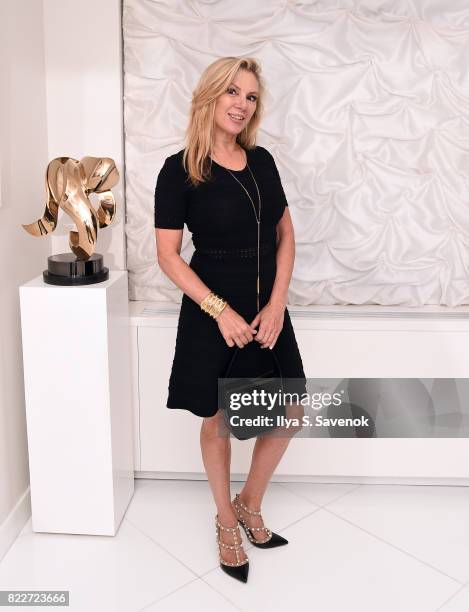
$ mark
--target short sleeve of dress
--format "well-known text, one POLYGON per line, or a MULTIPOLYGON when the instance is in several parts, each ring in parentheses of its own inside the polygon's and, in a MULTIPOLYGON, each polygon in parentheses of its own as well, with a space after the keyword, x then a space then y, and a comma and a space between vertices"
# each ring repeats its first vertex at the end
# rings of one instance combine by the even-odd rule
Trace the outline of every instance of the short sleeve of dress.
POLYGON ((276 186, 280 195, 284 202, 285 206, 288 206, 288 202, 285 194, 280 176, 273 156, 268 150, 263 147, 260 147, 265 151, 265 155, 266 155, 271 165, 274 179, 277 184, 276 186))
POLYGON ((186 203, 185 172, 181 164, 180 156, 176 155, 172 155, 166 159, 158 175, 156 183, 154 199, 154 227, 165 229, 183 229, 186 218, 186 203))

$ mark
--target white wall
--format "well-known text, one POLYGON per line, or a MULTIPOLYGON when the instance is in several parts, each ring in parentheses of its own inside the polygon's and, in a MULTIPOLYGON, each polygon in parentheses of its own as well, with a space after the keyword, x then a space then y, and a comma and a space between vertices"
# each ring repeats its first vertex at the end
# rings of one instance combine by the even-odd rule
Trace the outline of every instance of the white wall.
MULTIPOLYGON (((28 454, 25 416, 19 297, 18 286, 43 272, 47 265, 47 255, 69 251, 68 232, 73 228, 64 214, 59 211, 59 224, 53 236, 39 238, 31 236, 20 226, 37 220, 43 214, 45 205, 44 174, 49 161, 56 156, 81 157, 85 155, 108 156, 115 160, 122 180, 114 192, 119 206, 114 226, 99 232, 96 251, 104 254, 106 267, 116 270, 125 269, 123 153, 121 54, 121 0, 102 0, 98 3, 84 0, 79 3, 69 0, 0 0, 0 175, 1 180, 0 233, 0 560, 30 515, 28 454)), ((54 331, 44 329, 44 341, 54 331)))
MULTIPOLYGON (((105 265, 110 269, 125 270, 124 206, 123 122, 122 77, 121 5, 120 0, 47 0, 43 0, 48 134, 48 160, 64 155, 78 159, 84 156, 112 157, 115 161, 122 180, 113 190, 117 201, 117 212, 112 227, 99 230, 96 252, 105 254, 105 265)), ((53 253, 69 252, 68 233, 75 227, 63 214, 52 238, 53 253)))
MULTIPOLYGON (((35 0, 1 0, 0 5, 0 164, 2 179, 2 200, 0 208, 0 451, 0 558, 15 529, 15 523, 28 512, 28 495, 29 479, 24 396, 18 285, 41 273, 51 252, 50 240, 31 237, 21 226, 39 218, 44 210, 44 171, 47 164, 47 136, 45 74, 42 22, 42 3, 35 0)), ((52 330, 44 330, 45 339, 52 330)))

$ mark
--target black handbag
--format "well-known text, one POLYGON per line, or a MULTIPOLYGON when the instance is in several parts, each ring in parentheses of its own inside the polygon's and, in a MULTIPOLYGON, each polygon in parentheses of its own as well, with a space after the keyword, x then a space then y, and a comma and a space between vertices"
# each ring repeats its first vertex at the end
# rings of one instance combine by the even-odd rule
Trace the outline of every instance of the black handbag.
POLYGON ((285 406, 283 402, 283 380, 280 365, 274 351, 268 348, 263 349, 258 341, 253 340, 242 348, 237 347, 228 365, 223 378, 219 378, 218 394, 219 407, 222 411, 225 424, 229 430, 237 439, 244 440, 269 432, 282 423, 282 417, 285 417, 285 406), (247 399, 254 400, 257 390, 258 406, 254 401, 242 402, 240 397, 244 394, 249 394, 247 399), (266 401, 261 401, 262 391, 266 401))

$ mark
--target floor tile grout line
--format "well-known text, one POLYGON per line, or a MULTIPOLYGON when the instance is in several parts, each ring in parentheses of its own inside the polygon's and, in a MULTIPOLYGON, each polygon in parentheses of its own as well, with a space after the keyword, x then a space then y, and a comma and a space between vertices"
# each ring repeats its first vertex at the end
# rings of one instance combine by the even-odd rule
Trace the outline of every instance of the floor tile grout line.
POLYGON ((462 583, 457 579, 447 574, 442 570, 441 570, 420 558, 388 541, 380 536, 358 525, 349 519, 346 518, 325 507, 321 508, 321 509, 331 514, 337 518, 366 533, 376 539, 390 546, 396 550, 404 554, 430 568, 444 576, 454 581, 459 585, 463 586, 467 583, 462 583))
POLYGON ((190 581, 168 593, 160 598, 156 599, 136 612, 143 612, 152 606, 166 599, 180 590, 193 583, 199 581, 203 582, 206 586, 210 588, 224 599, 237 610, 242 611, 242 609, 237 606, 227 597, 223 593, 219 591, 209 583, 201 577, 195 577, 190 581))
MULTIPOLYGON (((335 497, 324 504, 319 504, 315 502, 301 494, 294 491, 288 488, 288 484, 304 484, 302 483, 271 482, 270 485, 278 485, 285 490, 303 500, 307 501, 311 504, 315 505, 319 507, 323 507, 336 501, 355 491, 361 487, 366 486, 361 483, 355 484, 354 488, 351 489, 335 497)), ((335 483, 304 483, 307 484, 312 484, 316 485, 327 484, 337 484, 335 483)), ((231 485, 232 492, 235 492, 234 489, 239 488, 238 486, 234 487, 231 485)), ((346 483, 337 483, 340 484, 348 484, 346 483)), ((240 489, 242 489, 242 485, 240 489)))
MULTIPOLYGON (((352 521, 344 519, 352 525, 373 536, 388 544, 397 550, 404 552, 422 563, 455 581, 462 587, 457 590, 455 594, 451 595, 450 599, 463 588, 469 585, 469 580, 461 584, 459 580, 448 575, 444 572, 420 559, 394 545, 383 538, 375 534, 364 529, 352 521)), ((327 508, 328 505, 333 503, 342 498, 355 491, 361 487, 366 486, 360 482, 356 487, 333 499, 324 504, 317 504, 319 509, 325 509, 332 514, 339 518, 344 518, 327 508)), ((288 483, 276 483, 282 486, 290 492, 305 500, 312 501, 308 498, 297 492, 292 490, 288 489, 288 483)), ((296 523, 293 523, 280 530, 281 531, 296 523)), ((308 484, 317 484, 315 483, 305 483, 308 484)), ((400 486, 409 486, 407 485, 397 485, 400 486)), ((307 517, 305 517, 298 520, 302 520, 307 517)), ((311 503, 317 503, 316 501, 311 503)), ((324 484, 322 483, 316 483, 319 484, 324 484)))
MULTIPOLYGON (((176 592, 182 588, 201 578, 196 572, 186 565, 176 557, 171 552, 164 548, 161 544, 157 542, 125 516, 123 521, 127 522, 144 536, 149 539, 152 543, 156 545, 173 558, 181 564, 192 573, 195 574, 194 578, 176 588, 172 591, 153 601, 138 610, 137 612, 141 612, 146 609, 150 606, 160 601, 166 597, 176 592)), ((31 532, 30 535, 34 535, 35 532, 31 532)), ((21 534, 24 536, 25 534, 21 534)))
POLYGON ((174 589, 161 597, 154 600, 138 610, 138 611, 135 612, 142 612, 155 604, 160 602, 170 596, 174 594, 178 591, 187 586, 200 579, 198 576, 197 576, 192 579, 186 583, 174 589))
POLYGON ((279 534, 283 532, 296 524, 309 517, 320 510, 321 508, 322 507, 318 506, 317 507, 313 509, 305 515, 301 516, 301 517, 283 527, 277 531, 279 534))
MULTIPOLYGON (((154 544, 156 545, 191 572, 195 576, 192 579, 159 598, 156 599, 138 610, 137 612, 142 612, 151 606, 157 603, 175 593, 181 589, 198 580, 200 580, 238 610, 242 610, 221 592, 216 589, 202 577, 205 573, 201 575, 196 572, 167 549, 139 527, 131 520, 124 516, 124 521, 128 523, 154 544)), ((207 570, 210 572, 215 570, 219 566, 207 570)), ((18 538, 28 534, 25 533, 15 539, 15 543, 18 538)), ((35 532, 31 532, 30 535, 34 535, 35 532)))
MULTIPOLYGON (((126 516, 124 520, 126 520, 131 524, 137 529, 144 535, 149 538, 152 542, 157 544, 160 548, 169 554, 175 559, 183 565, 198 577, 201 578, 208 573, 213 571, 219 568, 219 565, 213 567, 206 571, 202 574, 198 574, 178 558, 174 555, 161 544, 155 540, 148 534, 145 532, 129 519, 126 516)), ((252 549, 253 545, 248 541, 246 546, 244 547, 246 551, 252 549)), ((208 485, 208 481, 204 481, 207 483, 208 485)))
POLYGON ((239 607, 232 601, 223 593, 217 589, 203 578, 201 575, 200 580, 201 580, 209 587, 213 589, 216 593, 222 597, 236 609, 242 612, 242 608, 239 607))
POLYGON ((464 589, 467 584, 467 582, 465 585, 461 585, 461 587, 455 591, 452 595, 439 606, 434 612, 439 612, 442 608, 444 606, 450 602, 454 597, 464 589))
MULTIPOLYGON (((211 585, 204 580, 203 577, 206 573, 213 571, 219 567, 219 566, 212 568, 203 574, 199 574, 192 569, 162 545, 145 532, 129 519, 125 518, 124 520, 130 524, 153 543, 160 547, 164 551, 166 552, 187 569, 192 573, 195 574, 195 578, 177 588, 170 593, 172 594, 176 592, 187 585, 193 582, 197 579, 201 579, 206 584, 209 586, 216 592, 237 609, 240 610, 233 602, 222 593, 220 592, 211 585)), ((148 605, 153 605, 166 597, 168 595, 164 595, 163 597, 158 599, 154 601, 148 605)), ((141 612, 146 608, 143 608, 137 612, 141 612)))
POLYGON ((177 557, 170 551, 144 531, 137 525, 131 520, 126 517, 122 520, 128 523, 140 533, 147 538, 154 544, 156 545, 169 555, 175 560, 182 565, 198 578, 202 577, 196 572, 177 557))
MULTIPOLYGON (((323 504, 319 504, 313 501, 301 494, 289 489, 288 486, 289 483, 276 483, 282 486, 291 493, 311 503, 316 505, 321 508, 326 506, 351 493, 364 486, 363 484, 358 484, 352 489, 343 493, 323 504)), ((316 483, 319 484, 331 484, 329 483, 316 483)), ((303 484, 303 483, 290 483, 292 484, 303 484)), ((315 483, 304 483, 306 484, 317 484, 315 483)))
MULTIPOLYGON (((141 612, 149 607, 149 606, 159 602, 169 596, 175 593, 186 586, 197 580, 201 580, 209 587, 222 597, 236 609, 242 610, 232 602, 229 598, 202 578, 207 572, 203 574, 199 574, 192 569, 164 547, 130 520, 126 518, 124 519, 143 535, 150 539, 151 542, 157 544, 162 550, 166 552, 185 567, 193 573, 196 576, 191 580, 178 587, 169 593, 157 599, 138 611, 141 612)), ((220 566, 215 567, 210 569, 209 572, 213 571, 220 566)))
POLYGON ((448 603, 459 593, 466 588, 469 584, 469 580, 468 580, 458 589, 433 612, 439 612, 442 608, 444 606, 448 603))

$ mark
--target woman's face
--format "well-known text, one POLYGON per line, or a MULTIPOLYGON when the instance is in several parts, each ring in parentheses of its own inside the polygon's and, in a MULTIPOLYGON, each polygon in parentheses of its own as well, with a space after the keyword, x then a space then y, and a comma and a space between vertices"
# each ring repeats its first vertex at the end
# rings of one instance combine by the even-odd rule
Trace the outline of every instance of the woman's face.
POLYGON ((219 130, 235 136, 241 132, 248 124, 256 109, 258 94, 258 84, 256 76, 252 72, 245 70, 240 70, 232 83, 228 86, 227 91, 219 96, 216 103, 214 117, 215 125, 219 130))

